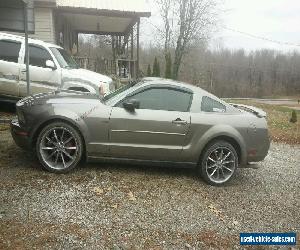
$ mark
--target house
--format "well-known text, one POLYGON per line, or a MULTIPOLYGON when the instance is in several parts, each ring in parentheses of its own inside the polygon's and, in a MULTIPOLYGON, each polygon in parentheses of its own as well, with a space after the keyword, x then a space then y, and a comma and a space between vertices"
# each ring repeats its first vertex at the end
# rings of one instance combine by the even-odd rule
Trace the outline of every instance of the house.
POLYGON ((35 32, 30 37, 42 40, 50 43, 54 43, 60 45, 71 52, 75 47, 78 52, 78 34, 90 34, 107 35, 111 36, 112 42, 112 59, 110 63, 110 73, 120 75, 122 70, 120 70, 126 68, 126 72, 129 72, 129 77, 133 77, 137 75, 139 71, 139 29, 141 17, 148 17, 152 14, 146 8, 144 0, 50 0, 30 0, 34 2, 34 22, 35 32))

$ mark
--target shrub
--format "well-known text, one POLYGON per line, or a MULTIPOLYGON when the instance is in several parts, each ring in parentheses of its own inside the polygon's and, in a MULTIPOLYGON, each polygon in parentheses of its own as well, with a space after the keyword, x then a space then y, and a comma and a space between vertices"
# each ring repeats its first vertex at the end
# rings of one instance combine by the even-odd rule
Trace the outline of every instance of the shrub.
POLYGON ((148 64, 147 73, 148 78, 149 77, 152 76, 151 68, 150 64, 148 64))
POLYGON ((295 110, 293 110, 292 113, 290 120, 291 123, 296 123, 297 121, 297 114, 295 110))
POLYGON ((170 79, 172 78, 172 73, 171 69, 172 65, 172 61, 170 51, 165 57, 166 61, 165 72, 165 78, 170 79))
POLYGON ((160 77, 160 67, 159 63, 157 59, 157 57, 155 57, 153 65, 152 74, 153 77, 160 77))

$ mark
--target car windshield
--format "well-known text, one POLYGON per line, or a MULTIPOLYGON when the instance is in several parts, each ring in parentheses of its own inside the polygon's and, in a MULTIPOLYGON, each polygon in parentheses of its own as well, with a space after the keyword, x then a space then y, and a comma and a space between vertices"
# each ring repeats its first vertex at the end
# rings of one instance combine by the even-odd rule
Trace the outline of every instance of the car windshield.
POLYGON ((104 96, 102 100, 105 102, 110 100, 116 96, 125 92, 125 91, 133 86, 132 84, 128 84, 126 85, 125 85, 121 87, 107 95, 104 96))
POLYGON ((126 91, 127 90, 131 88, 132 87, 137 84, 136 82, 132 82, 128 84, 121 87, 109 94, 104 96, 102 100, 104 102, 108 102, 116 97, 125 93, 126 91))
POLYGON ((79 68, 79 67, 71 55, 65 50, 61 48, 57 48, 53 47, 50 49, 54 55, 59 64, 62 68, 76 69, 79 68))

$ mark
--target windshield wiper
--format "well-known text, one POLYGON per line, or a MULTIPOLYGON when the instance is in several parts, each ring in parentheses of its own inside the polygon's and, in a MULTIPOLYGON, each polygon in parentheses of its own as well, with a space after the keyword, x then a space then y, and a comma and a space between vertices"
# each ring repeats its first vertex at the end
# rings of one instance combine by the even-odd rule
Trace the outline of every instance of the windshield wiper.
POLYGON ((136 80, 130 80, 128 84, 131 86, 133 86, 137 84, 139 82, 136 80))
POLYGON ((80 68, 77 66, 73 66, 67 65, 62 68, 69 69, 76 69, 80 68))

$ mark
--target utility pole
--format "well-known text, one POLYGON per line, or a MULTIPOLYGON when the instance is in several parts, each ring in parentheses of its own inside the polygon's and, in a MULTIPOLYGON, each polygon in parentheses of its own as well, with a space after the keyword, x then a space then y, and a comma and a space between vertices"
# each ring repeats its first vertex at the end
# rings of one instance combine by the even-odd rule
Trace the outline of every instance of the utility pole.
POLYGON ((25 61, 26 67, 26 73, 27 91, 27 96, 31 95, 30 94, 30 80, 29 63, 29 54, 28 37, 28 3, 26 2, 24 2, 24 23, 25 41, 25 55, 26 63, 25 61))
POLYGON ((139 45, 140 40, 139 35, 140 37, 140 18, 138 18, 137 23, 137 46, 136 57, 137 55, 136 64, 137 64, 136 67, 137 72, 136 73, 136 77, 138 80, 139 76, 139 68, 140 70, 139 63, 139 59, 140 61, 139 54, 139 49, 140 43, 139 45))

